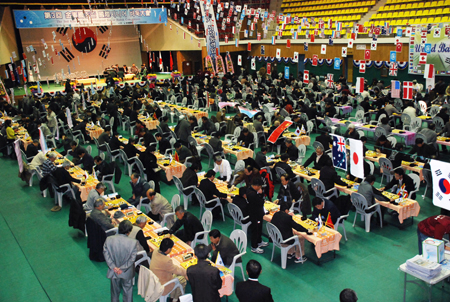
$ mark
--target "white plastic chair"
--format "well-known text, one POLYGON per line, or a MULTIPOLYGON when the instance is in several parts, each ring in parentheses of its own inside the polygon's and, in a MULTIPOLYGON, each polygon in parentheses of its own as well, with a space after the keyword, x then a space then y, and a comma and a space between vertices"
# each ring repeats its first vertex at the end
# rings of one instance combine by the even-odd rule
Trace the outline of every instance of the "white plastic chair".
POLYGON ((179 178, 175 176, 173 176, 173 180, 178 190, 180 196, 183 196, 184 200, 184 209, 186 210, 188 209, 188 205, 189 199, 194 194, 194 190, 193 189, 197 187, 194 185, 184 188, 184 187, 179 178), (189 189, 192 189, 192 192, 187 195, 185 195, 184 191, 189 189))
POLYGON ((366 199, 362 194, 355 192, 351 194, 351 201, 354 206, 355 206, 356 210, 353 226, 354 228, 356 221, 357 215, 360 214, 361 216, 361 221, 365 221, 365 228, 366 232, 370 232, 370 223, 372 215, 376 213, 379 215, 381 228, 382 228, 382 215, 380 205, 379 203, 375 203, 371 206, 369 207, 366 199), (369 210, 374 208, 375 209, 374 211, 367 213, 366 210, 369 210))
POLYGON ((151 260, 148 256, 145 250, 143 251, 139 251, 136 256, 140 255, 143 257, 136 261, 135 262, 135 269, 138 266, 143 265, 141 264, 148 260, 148 264, 150 264, 151 260))
POLYGON ((234 256, 231 264, 229 268, 232 272, 233 278, 235 275, 235 269, 236 267, 240 267, 242 274, 243 280, 245 281, 244 269, 243 268, 242 262, 238 263, 237 264, 237 260, 241 259, 242 261, 242 257, 245 253, 246 255, 247 241, 247 236, 245 232, 241 230, 235 230, 230 234, 230 238, 239 250, 239 254, 234 256))
POLYGON ((200 189, 194 187, 194 191, 197 198, 199 202, 200 208, 200 212, 199 216, 201 216, 204 208, 211 211, 218 207, 219 207, 222 213, 223 221, 225 221, 224 210, 219 198, 215 198, 208 201, 206 201, 206 199, 203 193, 200 189))
POLYGON ((175 290, 178 288, 180 289, 182 295, 184 295, 184 291, 183 287, 179 281, 179 279, 177 278, 173 278, 173 279, 161 286, 165 287, 174 284, 174 286, 172 290, 166 295, 161 296, 159 300, 159 302, 166 302, 168 297, 170 297, 170 294, 175 290))
POLYGON ((249 216, 245 217, 243 217, 243 214, 240 208, 236 205, 232 203, 228 203, 227 208, 228 206, 228 210, 233 219, 234 223, 233 230, 237 229, 236 228, 236 224, 240 225, 245 234, 247 234, 247 232, 248 228, 251 223, 251 221, 250 221, 246 223, 241 222, 245 219, 249 218, 249 216))
POLYGON ((299 156, 297 160, 297 163, 301 165, 306 155, 306 146, 304 144, 300 144, 298 148, 299 152, 298 154, 299 156))
POLYGON ((286 267, 287 255, 289 250, 293 247, 297 245, 300 250, 300 254, 302 254, 301 247, 298 236, 296 235, 293 236, 285 240, 283 240, 281 233, 277 227, 271 223, 267 223, 267 230, 269 234, 269 236, 273 243, 273 248, 272 252, 271 263, 273 260, 274 252, 276 247, 280 248, 281 252, 281 266, 284 270, 286 267), (280 244, 287 244, 290 240, 294 240, 294 243, 285 247, 284 247, 280 244))
POLYGON ((326 191, 323 183, 320 179, 314 178, 312 178, 311 181, 311 187, 314 191, 316 193, 316 197, 322 198, 326 198, 328 199, 333 196, 338 197, 338 193, 336 187, 334 187, 326 191))
POLYGON ((177 194, 176 194, 172 197, 171 204, 173 211, 172 213, 168 213, 164 214, 163 221, 162 219, 161 226, 164 227, 165 227, 167 223, 167 221, 171 216, 175 216, 175 210, 180 204, 180 196, 177 194))
POLYGON ((392 178, 391 171, 393 171, 393 166, 392 162, 389 159, 381 157, 380 156, 379 161, 380 169, 382 169, 382 176, 380 181, 380 185, 382 185, 384 176, 386 176, 387 183, 388 181, 389 183, 392 178))
POLYGON ((196 233, 194 238, 191 243, 191 247, 194 248, 197 244, 201 243, 206 245, 210 244, 208 242, 208 233, 210 232, 212 224, 213 218, 212 212, 208 210, 206 210, 203 214, 201 221, 204 231, 196 233), (199 238, 202 234, 203 235, 203 239, 199 239, 199 238))
POLYGON ((409 198, 413 198, 412 197, 413 194, 418 192, 420 185, 420 178, 417 174, 411 173, 407 175, 414 181, 415 189, 413 191, 409 192, 408 193, 409 198))
POLYGON ((343 229, 344 233, 344 237, 347 242, 347 239, 345 227, 344 221, 346 220, 343 220, 349 216, 347 213, 347 215, 343 215, 339 217, 334 226, 334 228, 337 232, 340 225, 343 229))
POLYGON ((132 173, 132 168, 135 163, 130 163, 129 161, 133 159, 133 160, 137 158, 136 156, 129 159, 125 152, 121 149, 119 149, 119 152, 121 156, 124 163, 124 172, 128 171, 128 175, 131 175, 132 173))
POLYGON ((66 184, 59 186, 54 185, 56 184, 52 184, 55 196, 55 199, 60 207, 62 207, 62 203, 63 195, 70 193, 72 194, 73 199, 76 199, 73 189, 70 184, 66 184))
POLYGON ((187 294, 179 297, 179 302, 193 302, 193 298, 192 294, 187 294))

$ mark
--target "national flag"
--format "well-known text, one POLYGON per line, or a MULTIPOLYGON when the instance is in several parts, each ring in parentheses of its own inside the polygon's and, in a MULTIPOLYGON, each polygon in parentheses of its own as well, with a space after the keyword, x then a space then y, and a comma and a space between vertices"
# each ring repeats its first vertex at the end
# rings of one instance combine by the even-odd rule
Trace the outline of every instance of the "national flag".
POLYGON ((342 47, 341 52, 342 52, 341 55, 343 57, 347 57, 347 47, 342 47))
POLYGON ((301 132, 301 131, 299 127, 297 127, 296 131, 294 133, 298 136, 300 136, 301 132))
POLYGON ((362 77, 357 77, 356 81, 355 92, 358 93, 362 93, 364 90, 364 78, 362 77))
POLYGON ((327 87, 329 88, 333 88, 334 84, 333 77, 335 76, 331 73, 328 73, 327 76, 327 87))
POLYGON ((345 138, 341 136, 335 135, 333 135, 332 154, 334 168, 338 168, 343 170, 347 170, 347 162, 346 149, 345 138))
POLYGON ((291 47, 291 43, 290 39, 287 39, 286 47, 289 48, 291 47))
POLYGON ((275 36, 272 36, 272 45, 275 45, 276 43, 276 41, 275 36))
POLYGON ((267 65, 266 69, 267 73, 267 74, 271 74, 271 63, 268 62, 267 65))
POLYGON ((433 203, 434 205, 445 209, 450 210, 450 200, 449 196, 450 192, 450 164, 447 162, 431 159, 430 163, 430 167, 432 175, 433 193, 433 203))
POLYGON ((229 40, 228 36, 225 36, 225 43, 228 43, 228 38, 229 40))
POLYGON ((163 67, 163 63, 161 54, 161 50, 159 53, 159 68, 163 71, 164 71, 163 67))
POLYGON ((326 54, 326 49, 327 45, 326 44, 322 44, 321 49, 321 54, 326 54))
POLYGON ((332 25, 333 23, 331 18, 329 19, 328 20, 328 29, 332 29, 332 25))
POLYGON ((242 56, 240 55, 238 55, 238 61, 237 62, 238 66, 242 66, 242 56))
POLYGON ((47 154, 48 148, 45 137, 44 136, 43 131, 40 126, 38 129, 39 129, 39 140, 42 152, 47 154))
MULTIPOLYGON (((267 140, 267 141, 273 143, 271 144, 275 144, 278 139, 283 132, 290 127, 293 123, 292 121, 285 121, 273 131, 267 140)), ((239 107, 239 109, 242 108, 244 107, 239 107)), ((242 110, 241 111, 242 113, 242 110)))
POLYGON ((309 84, 309 72, 308 70, 304 70, 303 79, 303 83, 305 84, 309 84))
POLYGON ((336 22, 336 31, 339 31, 339 33, 342 29, 342 23, 340 22, 336 22))
POLYGON ((281 50, 280 49, 276 49, 276 57, 277 59, 281 58, 281 50))
POLYGON ((251 51, 251 43, 249 42, 247 46, 247 51, 251 51))
POLYGON ((353 43, 355 42, 351 39, 348 40, 348 44, 347 48, 353 48, 353 43))
POLYGON ((223 266, 224 267, 225 265, 223 261, 221 255, 220 257, 220 253, 218 250, 217 255, 217 256, 215 264, 219 266, 223 266))
POLYGON ((400 92, 401 88, 400 81, 392 80, 391 83, 391 97, 394 98, 400 98, 400 92))
POLYGON ((370 60, 371 54, 371 50, 366 49, 364 55, 364 59, 366 60, 370 60))
POLYGON ((363 144, 361 140, 358 140, 349 138, 350 152, 350 174, 358 178, 363 179, 364 179, 365 175, 364 174, 364 161, 363 144))
POLYGON ((326 221, 325 226, 330 227, 328 228, 334 229, 334 225, 332 221, 330 212, 329 211, 326 221))
POLYGON ((389 76, 397 76, 398 69, 397 64, 396 62, 390 62, 389 76))
POLYGON ((238 47, 239 45, 239 39, 235 39, 235 47, 238 47))
POLYGON ((365 73, 366 69, 366 62, 362 60, 360 60, 359 69, 359 73, 365 73))
POLYGON ((396 52, 402 52, 402 43, 398 42, 400 43, 396 43, 396 52))
POLYGON ((175 150, 174 159, 174 160, 179 162, 179 156, 177 152, 175 150))
POLYGON ((251 118, 256 115, 256 114, 260 112, 259 110, 250 110, 244 107, 240 106, 238 107, 240 111, 240 112, 246 115, 251 118))
POLYGON ((251 70, 256 70, 256 59, 254 56, 251 60, 251 70))
POLYGON ((304 42, 304 50, 305 52, 308 51, 308 42, 304 42))
POLYGON ((170 50, 170 71, 173 71, 173 60, 172 53, 170 50))
POLYGON ((427 53, 420 53, 419 58, 419 64, 427 64, 427 53))
POLYGON ((412 100, 413 88, 413 83, 409 81, 404 81, 403 84, 403 99, 405 99, 412 100))
POLYGON ((430 79, 434 78, 435 74, 434 65, 432 64, 427 64, 425 65, 424 74, 424 78, 426 79, 430 79))
POLYGON ((310 38, 310 42, 313 43, 314 43, 315 39, 315 35, 313 34, 311 34, 310 38))
POLYGON ((312 62, 312 66, 317 66, 318 64, 318 56, 317 55, 313 55, 312 62))
POLYGON ((371 50, 376 50, 377 48, 377 41, 372 41, 371 44, 371 50))

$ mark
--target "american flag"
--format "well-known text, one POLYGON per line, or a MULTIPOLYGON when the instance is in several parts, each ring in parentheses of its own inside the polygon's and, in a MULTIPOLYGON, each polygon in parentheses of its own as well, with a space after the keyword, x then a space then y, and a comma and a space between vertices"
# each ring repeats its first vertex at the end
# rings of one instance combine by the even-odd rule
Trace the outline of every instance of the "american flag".
POLYGON ((393 62, 390 62, 389 76, 397 76, 397 70, 398 72, 397 63, 393 62))
POLYGON ((391 97, 394 98, 400 98, 400 82, 398 81, 392 80, 391 83, 391 97))
POLYGON ((333 135, 333 144, 332 151, 333 163, 334 167, 345 170, 347 170, 347 162, 346 149, 345 138, 341 136, 333 135))

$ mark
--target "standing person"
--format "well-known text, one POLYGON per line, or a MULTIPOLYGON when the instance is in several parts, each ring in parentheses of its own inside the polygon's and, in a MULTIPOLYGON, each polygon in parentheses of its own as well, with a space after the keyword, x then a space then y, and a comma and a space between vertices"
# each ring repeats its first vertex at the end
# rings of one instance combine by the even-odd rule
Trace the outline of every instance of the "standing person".
POLYGON ((47 121, 47 126, 52 133, 54 133, 53 132, 57 125, 56 120, 56 114, 51 110, 53 109, 48 108, 47 110, 48 112, 46 117, 47 121))
POLYGON ((237 283, 236 288, 236 295, 240 302, 273 302, 270 288, 259 283, 258 278, 262 270, 261 264, 255 260, 250 260, 246 266, 246 270, 249 280, 237 283))
POLYGON ((119 234, 113 236, 107 237, 103 248, 103 252, 108 268, 107 276, 111 281, 111 302, 118 302, 120 294, 123 288, 123 302, 133 302, 133 279, 135 275, 134 265, 137 253, 138 241, 135 239, 128 238, 128 236, 132 230, 132 224, 129 220, 125 220, 120 223, 118 228, 119 234))
POLYGON ((220 276, 220 272, 217 268, 212 266, 210 262, 206 261, 209 253, 209 250, 207 246, 203 244, 199 244, 194 248, 194 252, 198 259, 197 264, 189 267, 187 270, 187 276, 192 288, 193 300, 196 302, 220 302, 220 296, 218 291, 222 288, 222 280, 220 276))
POLYGON ((248 202, 248 210, 250 217, 251 224, 249 229, 251 236, 251 252, 261 254, 265 251, 260 248, 268 246, 268 243, 262 241, 262 227, 264 212, 264 197, 262 188, 263 182, 261 178, 254 178, 251 187, 248 188, 246 193, 248 202))
MULTIPOLYGON (((422 242, 429 237, 436 239, 442 240, 443 236, 446 234, 450 234, 450 217, 445 215, 436 215, 427 218, 419 222, 417 229, 418 241, 419 254, 422 255, 422 242)), ((446 250, 450 250, 450 248, 445 247, 446 250)))

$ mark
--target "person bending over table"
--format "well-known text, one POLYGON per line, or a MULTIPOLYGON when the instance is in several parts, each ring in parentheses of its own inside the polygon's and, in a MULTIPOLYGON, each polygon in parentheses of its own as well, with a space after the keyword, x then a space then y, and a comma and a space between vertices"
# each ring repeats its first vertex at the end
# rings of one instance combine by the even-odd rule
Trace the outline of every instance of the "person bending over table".
POLYGON ((150 189, 150 187, 149 183, 145 181, 146 180, 140 177, 142 176, 138 173, 133 173, 130 177, 130 184, 132 189, 132 193, 133 195, 128 200, 129 203, 135 206, 139 204, 141 198, 145 196, 146 192, 150 189))
POLYGON ((274 164, 273 163, 271 164, 268 163, 267 160, 266 154, 268 153, 268 149, 267 146, 262 146, 261 149, 261 151, 257 152, 255 158, 256 163, 262 168, 263 167, 268 167, 273 168, 274 164))
POLYGON ((111 130, 110 126, 106 126, 108 127, 105 127, 104 132, 100 134, 100 135, 98 138, 98 143, 100 147, 99 149, 102 151, 106 151, 107 150, 105 144, 110 142, 111 136, 111 130))
POLYGON ((211 146, 214 152, 222 152, 223 150, 221 136, 222 135, 219 130, 214 134, 215 135, 210 138, 209 143, 211 146))
POLYGON ((76 196, 78 196, 79 192, 78 188, 73 186, 72 183, 82 183, 82 180, 72 177, 70 173, 68 171, 71 167, 71 163, 67 160, 66 160, 62 163, 62 167, 57 167, 55 171, 53 172, 53 176, 55 177, 57 185, 60 186, 67 184, 71 185, 70 186, 74 191, 76 196))
POLYGON ((350 188, 352 186, 346 184, 337 173, 334 167, 331 159, 330 158, 320 170, 320 175, 319 179, 323 182, 326 191, 330 190, 331 189, 337 185, 348 187, 350 188))
POLYGON ((26 151, 26 155, 28 158, 33 157, 37 155, 40 149, 39 139, 34 139, 32 143, 33 144, 29 144, 26 151))
POLYGON ((262 270, 261 264, 255 260, 250 260, 246 266, 246 271, 248 276, 248 280, 237 283, 236 288, 236 295, 240 302, 273 302, 270 288, 259 283, 258 278, 262 270))
POLYGON ((261 178, 253 178, 251 187, 247 188, 246 195, 249 202, 248 208, 251 224, 249 229, 251 236, 251 252, 261 254, 265 251, 260 248, 268 246, 267 242, 262 241, 262 227, 264 212, 264 197, 262 189, 263 182, 261 178))
POLYGON ((392 152, 393 147, 390 141, 388 140, 387 139, 385 135, 381 135, 377 140, 374 146, 374 148, 376 152, 386 154, 386 157, 389 158, 392 152))
POLYGON ((345 132, 343 136, 347 138, 349 138, 359 140, 359 134, 355 129, 355 125, 353 124, 349 124, 348 127, 347 131, 345 132))
POLYGON ((186 160, 186 158, 191 157, 193 156, 191 151, 185 146, 180 143, 181 142, 177 142, 174 144, 174 148, 175 148, 178 155, 179 161, 180 163, 184 163, 186 160))
MULTIPOLYGON (((159 280, 162 285, 170 281, 176 276, 180 282, 184 291, 186 284, 187 273, 185 269, 175 263, 169 256, 175 243, 169 238, 164 238, 161 242, 159 249, 153 253, 150 265, 150 270, 157 276, 159 280)), ((181 291, 178 287, 175 291, 171 292, 170 296, 172 299, 172 301, 178 301, 178 299, 181 295, 181 291)), ((174 284, 170 284, 164 288, 162 295, 166 295, 174 288, 174 284)))
POLYGON ((416 138, 415 143, 415 144, 408 154, 417 154, 417 156, 416 160, 419 161, 424 162, 427 158, 431 158, 435 156, 436 154, 436 149, 431 145, 426 144, 422 138, 416 138))
POLYGON ((78 155, 80 159, 78 163, 78 165, 82 165, 83 170, 87 171, 88 173, 92 173, 94 165, 95 165, 93 157, 84 150, 79 150, 78 153, 78 155))
POLYGON ((290 139, 286 139, 285 142, 285 148, 286 146, 285 153, 287 153, 289 155, 289 159, 292 161, 296 161, 298 158, 299 149, 294 145, 292 140, 290 139))
POLYGON ((428 144, 433 145, 437 140, 437 134, 435 130, 436 129, 436 125, 433 123, 432 123, 428 125, 428 128, 425 128, 423 129, 418 133, 424 135, 428 144))
POLYGON ((105 207, 104 200, 103 198, 98 198, 94 203, 94 208, 90 214, 90 218, 95 222, 100 225, 103 230, 106 231, 116 226, 116 222, 112 221, 113 213, 109 218, 103 211, 105 207))
POLYGON ((319 170, 325 165, 328 160, 331 160, 329 156, 326 154, 324 154, 324 152, 322 148, 321 147, 317 147, 316 150, 307 160, 301 167, 308 167, 313 161, 314 163, 313 168, 317 170, 319 170))
POLYGON ((204 116, 200 119, 202 119, 202 125, 198 130, 198 132, 203 131, 204 131, 203 133, 207 135, 211 135, 214 132, 216 132, 216 129, 214 124, 205 116, 204 116))
POLYGON ((105 175, 110 175, 114 173, 114 171, 110 164, 103 160, 100 156, 96 156, 95 158, 94 156, 94 161, 95 165, 94 169, 97 175, 97 179, 101 180, 105 175))
POLYGON ((217 178, 221 180, 227 182, 231 181, 232 171, 230 164, 228 160, 224 159, 220 156, 216 156, 215 159, 214 169, 213 169, 215 173, 219 172, 221 176, 217 178))
MULTIPOLYGON (((209 232, 209 236, 211 244, 208 247, 210 251, 213 250, 211 261, 215 263, 217 259, 219 253, 224 265, 228 267, 232 264, 234 256, 238 255, 240 253, 234 242, 228 237, 224 235, 217 229, 214 229, 209 232)), ((239 258, 236 263, 240 263, 243 261, 239 258)))
POLYGON ((239 137, 238 138, 238 144, 244 147, 248 148, 254 141, 254 135, 247 129, 249 128, 243 128, 243 129, 239 137))
POLYGON ((253 179, 257 178, 261 179, 261 176, 260 171, 258 168, 254 167, 251 165, 246 165, 245 169, 242 171, 238 172, 238 176, 235 180, 234 185, 236 186, 243 181, 245 181, 246 187, 250 187, 253 181, 253 179))
POLYGON ((335 109, 334 104, 331 100, 331 102, 327 102, 325 106, 325 116, 332 118, 337 114, 336 107, 335 109))
POLYGON ((168 139, 164 138, 160 133, 156 133, 155 136, 155 137, 158 142, 159 153, 163 155, 166 153, 166 150, 171 149, 171 145, 168 139))
MULTIPOLYGON (((437 216, 432 216, 425 219, 418 223, 417 232, 418 237, 418 241, 419 255, 422 255, 422 242, 429 237, 436 239, 442 240, 443 236, 450 233, 450 217, 445 215, 435 215, 437 216)), ((446 246, 445 247, 446 250, 450 250, 450 247, 446 246)))
POLYGON ((134 137, 130 137, 127 144, 125 145, 123 150, 126 154, 129 160, 129 164, 130 163, 131 163, 135 160, 130 160, 132 158, 137 156, 138 157, 140 156, 142 152, 138 150, 135 146, 136 142, 136 140, 134 137))
MULTIPOLYGON (((382 192, 378 190, 374 187, 375 180, 375 176, 371 175, 368 175, 363 182, 359 185, 358 192, 359 193, 364 196, 367 202, 369 207, 375 204, 376 201, 394 201, 382 195, 382 192)), ((380 207, 381 209, 382 214, 383 216, 387 208, 383 207, 380 207)), ((380 220, 384 220, 382 216, 380 220)), ((375 209, 370 210, 375 212, 375 209)))
POLYGON ((318 197, 314 197, 312 201, 313 206, 314 208, 313 210, 311 219, 314 220, 320 215, 324 225, 327 220, 328 216, 330 216, 333 224, 335 224, 341 215, 337 207, 331 201, 327 199, 323 199, 318 197))
MULTIPOLYGON (((136 218, 135 226, 134 224, 130 233, 129 237, 133 239, 136 239, 139 243, 138 248, 138 252, 144 250, 146 251, 147 255, 151 256, 151 254, 152 250, 151 250, 145 237, 143 232, 143 228, 145 228, 147 221, 147 217, 142 215, 141 215, 136 218)), ((148 268, 148 263, 146 263, 146 267, 148 268)))
POLYGON ((291 207, 292 203, 294 203, 300 199, 301 198, 301 194, 297 187, 295 185, 291 180, 290 176, 288 174, 284 174, 280 177, 281 181, 281 185, 277 196, 278 202, 276 202, 280 205, 285 204, 287 204, 289 208, 291 207))
MULTIPOLYGON (((182 183, 184 188, 190 187, 193 186, 197 187, 198 185, 198 176, 197 174, 200 170, 199 164, 195 162, 189 167, 187 167, 182 176, 180 179, 181 183, 182 183)), ((188 195, 193 191, 192 187, 191 189, 185 189, 183 193, 186 195, 188 195)), ((192 200, 194 203, 194 197, 196 196, 193 196, 193 200, 192 200)))
MULTIPOLYGON (((173 234, 181 240, 190 245, 192 240, 194 240, 196 233, 204 231, 203 226, 199 219, 189 212, 185 211, 183 206, 178 206, 175 210, 175 214, 178 219, 170 229, 168 233, 173 234), (179 229, 183 226, 183 229, 179 229)), ((200 236, 199 239, 203 239, 203 236, 200 236)))
POLYGON ((238 206, 242 213, 243 218, 241 222, 245 224, 246 223, 250 221, 248 210, 248 203, 246 193, 247 189, 246 187, 242 187, 240 188, 239 189, 239 194, 233 197, 231 201, 229 199, 228 201, 238 206))
POLYGON ((280 161, 275 164, 274 168, 276 169, 277 167, 283 169, 288 175, 290 179, 292 179, 296 177, 291 167, 288 163, 289 159, 289 155, 287 153, 283 153, 280 157, 280 161))
MULTIPOLYGON (((405 185, 405 189, 408 193, 413 191, 415 190, 415 186, 414 182, 411 177, 405 174, 405 172, 403 168, 400 167, 394 170, 394 178, 384 187, 380 188, 380 191, 388 190, 392 188, 393 186, 397 186, 397 191, 401 188, 403 184, 405 185)), ((415 196, 407 196, 410 198, 415 200, 415 196)))
MULTIPOLYGON (((209 170, 205 175, 205 177, 200 183, 198 187, 203 194, 204 194, 206 201, 209 201, 215 198, 219 198, 221 202, 221 203, 225 203, 229 199, 228 195, 219 191, 213 181, 214 181, 215 176, 216 172, 213 170, 209 170)), ((215 217, 220 216, 220 209, 218 208, 213 209, 213 214, 215 217)))
MULTIPOLYGON (((296 231, 310 234, 307 229, 302 226, 294 221, 292 216, 289 213, 289 205, 286 203, 282 203, 280 206, 280 211, 276 212, 273 216, 271 223, 277 227, 281 234, 283 240, 290 238, 294 235, 293 233, 293 229, 298 230, 296 231)), ((291 248, 288 252, 288 259, 291 259, 295 257, 295 263, 302 263, 308 259, 304 255, 305 250, 304 247, 304 236, 298 235, 301 248, 301 253, 297 245, 291 248)), ((285 244, 281 245, 285 247, 294 243, 293 239, 285 244)))
POLYGON ((206 260, 209 254, 209 250, 207 246, 203 244, 199 244, 194 248, 194 252, 198 259, 197 264, 190 266, 187 270, 187 277, 191 285, 193 300, 197 302, 221 302, 219 291, 222 287, 222 280, 220 276, 220 270, 212 266, 209 261, 206 260))
POLYGON ((101 196, 105 193, 106 189, 106 187, 103 183, 99 182, 96 186, 94 190, 93 188, 89 193, 85 204, 83 204, 83 207, 85 211, 92 211, 94 208, 94 203, 96 199, 102 198, 101 196))
POLYGON ((73 156, 72 161, 75 165, 78 165, 79 160, 80 162, 80 158, 78 154, 79 150, 87 152, 85 148, 84 148, 75 141, 72 141, 70 145, 71 145, 71 150, 73 151, 69 151, 69 155, 73 156))
POLYGON ((402 143, 397 143, 395 146, 395 150, 398 151, 391 162, 394 170, 402 165, 402 161, 411 162, 415 160, 412 157, 405 153, 404 152, 405 145, 402 143))
MULTIPOLYGON (((163 221, 165 214, 173 213, 173 209, 171 205, 166 198, 159 193, 152 189, 148 189, 146 193, 150 205, 151 211, 147 213, 147 216, 156 221, 163 221)), ((174 223, 174 217, 170 216, 166 221, 166 225, 169 229, 174 223)))

